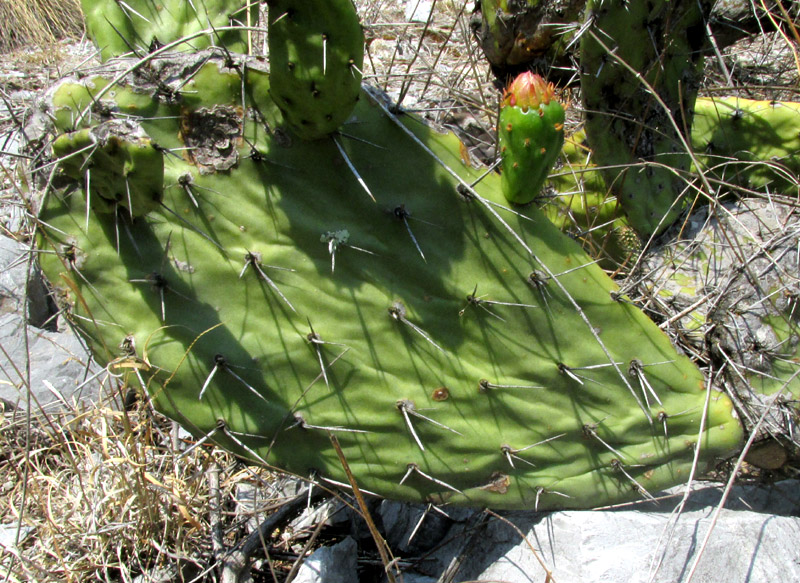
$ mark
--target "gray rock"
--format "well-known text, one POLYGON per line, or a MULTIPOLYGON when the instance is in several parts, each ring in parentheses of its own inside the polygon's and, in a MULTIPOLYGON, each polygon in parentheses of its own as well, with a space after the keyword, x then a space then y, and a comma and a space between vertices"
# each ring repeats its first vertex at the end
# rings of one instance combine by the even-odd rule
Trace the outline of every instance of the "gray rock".
POLYGON ((721 511, 717 523, 705 549, 701 548, 721 496, 721 487, 706 486, 692 494, 682 514, 676 518, 672 513, 681 498, 677 495, 664 499, 656 508, 594 511, 575 511, 540 514, 529 512, 508 512, 503 516, 526 534, 525 540, 505 522, 476 512, 471 521, 455 525, 446 538, 452 540, 428 560, 418 564, 417 569, 427 576, 437 576, 448 569, 458 571, 454 581, 503 581, 507 583, 540 583, 547 576, 536 554, 559 583, 609 582, 630 583, 665 581, 676 583, 687 581, 695 560, 700 557, 693 579, 696 583, 725 580, 741 582, 775 583, 800 580, 800 481, 785 481, 769 489, 750 486, 733 488, 726 508, 721 511))
POLYGON ((50 412, 71 410, 78 404, 98 400, 99 381, 84 382, 102 370, 91 361, 79 338, 68 332, 61 333, 45 331, 26 324, 20 315, 12 313, 0 314, 0 344, 4 348, 0 353, 0 400, 9 408, 26 408, 28 387, 26 369, 30 366, 30 396, 32 410, 50 412), (27 346, 24 340, 27 327, 27 346))
POLYGON ((430 0, 408 0, 405 7, 405 17, 408 22, 426 23, 430 19, 433 8, 433 2, 430 0))
POLYGON ((385 500, 380 503, 379 514, 383 528, 383 535, 390 547, 396 553, 400 553, 404 555, 420 555, 440 544, 450 527, 461 518, 470 516, 475 512, 469 509, 455 508, 440 509, 422 504, 411 504, 389 500, 385 500))
POLYGON ((340 542, 332 546, 319 548, 306 559, 298 571, 293 583, 354 583, 358 581, 357 564, 357 543, 353 538, 347 537, 340 542))
POLYGON ((32 526, 21 525, 17 522, 8 524, 0 524, 0 549, 12 550, 16 550, 17 546, 21 546, 29 535, 35 530, 32 526))
POLYGON ((27 307, 27 316, 30 323, 38 327, 45 327, 52 319, 54 309, 40 271, 30 262, 31 254, 30 246, 16 241, 10 238, 0 236, 0 314, 14 313, 22 315, 27 307))

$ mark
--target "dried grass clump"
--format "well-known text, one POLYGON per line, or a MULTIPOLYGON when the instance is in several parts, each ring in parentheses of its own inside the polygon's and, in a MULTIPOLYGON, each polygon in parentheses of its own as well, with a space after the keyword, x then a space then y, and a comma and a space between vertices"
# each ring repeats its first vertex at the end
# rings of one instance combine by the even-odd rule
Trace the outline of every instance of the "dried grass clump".
POLYGON ((186 444, 177 438, 176 427, 142 403, 127 409, 110 401, 88 410, 30 420, 18 412, 6 412, 0 420, 0 524, 13 544, 0 545, 0 580, 49 582, 130 581, 138 575, 150 576, 160 572, 171 580, 213 580, 216 562, 212 546, 212 529, 234 537, 239 531, 232 514, 218 513, 218 524, 211 525, 212 508, 224 507, 233 498, 236 485, 248 480, 262 483, 261 473, 269 477, 269 472, 245 469, 228 454, 202 446, 187 451, 186 444))
POLYGON ((83 17, 79 0, 1 0, 0 5, 0 52, 6 52, 30 46, 43 47, 50 45, 60 39, 80 36, 83 32, 83 17))

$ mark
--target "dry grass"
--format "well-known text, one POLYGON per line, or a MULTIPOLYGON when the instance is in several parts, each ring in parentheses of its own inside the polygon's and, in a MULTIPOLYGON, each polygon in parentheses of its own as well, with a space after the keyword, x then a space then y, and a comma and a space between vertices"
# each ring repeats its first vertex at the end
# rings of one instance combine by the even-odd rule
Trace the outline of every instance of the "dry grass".
MULTIPOLYGON (((125 408, 124 399, 129 389, 125 379, 105 374, 102 380, 104 399, 94 408, 32 419, 16 411, 6 411, 0 420, 0 525, 17 525, 16 543, 0 547, 0 581, 132 581, 138 575, 164 569, 168 580, 219 581, 219 560, 245 538, 247 516, 233 512, 237 485, 250 481, 263 491, 265 499, 250 515, 260 518, 273 504, 273 474, 264 469, 245 468, 227 453, 201 445, 188 451, 175 426, 140 400, 125 408)), ((365 81, 381 87, 406 106, 441 125, 456 127, 481 158, 490 155, 497 96, 488 68, 472 38, 469 23, 472 2, 440 1, 432 23, 406 23, 396 1, 368 0, 358 2, 370 47, 365 66, 365 81)), ((77 0, 36 0, 28 2, 0 0, 0 52, 32 45, 47 46, 62 37, 82 33, 77 0)), ((282 581, 304 549, 293 544, 296 540, 282 531, 267 533, 264 544, 276 559, 263 563, 264 580, 282 581)), ((785 87, 797 82, 797 68, 793 67, 797 46, 782 37, 772 40, 788 50, 781 76, 769 80, 785 87)), ((740 90, 759 90, 752 77, 747 77, 740 90)), ((756 47, 754 54, 765 63, 770 58, 756 47)), ((717 83, 722 74, 715 68, 712 79, 717 83)))
POLYGON ((83 19, 79 0, 1 0, 0 5, 0 54, 29 46, 46 47, 61 39, 80 36, 83 32, 83 19))
POLYGON ((0 487, 2 494, 0 524, 19 527, 16 544, 4 548, 0 558, 0 578, 10 581, 130 581, 137 575, 161 570, 171 580, 199 580, 212 579, 215 565, 212 529, 224 533, 218 538, 227 548, 243 535, 243 518, 230 512, 220 513, 212 523, 212 508, 229 508, 237 487, 244 483, 256 484, 262 492, 270 492, 271 472, 242 466, 230 455, 204 446, 194 447, 180 439, 177 427, 139 401, 125 408, 119 396, 127 389, 119 379, 106 378, 104 386, 113 393, 96 407, 28 420, 25 414, 6 412, 0 427, 0 487))

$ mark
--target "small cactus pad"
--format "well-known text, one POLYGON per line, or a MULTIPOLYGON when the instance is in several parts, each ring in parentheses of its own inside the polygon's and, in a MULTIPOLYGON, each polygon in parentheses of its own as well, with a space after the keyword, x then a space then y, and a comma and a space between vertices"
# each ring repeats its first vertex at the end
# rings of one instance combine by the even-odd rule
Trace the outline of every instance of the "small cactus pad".
MULTIPOLYGON (((218 54, 200 53, 153 65, 152 71, 197 70, 181 104, 158 99, 162 78, 150 86, 131 74, 113 88, 114 116, 138 115, 141 126, 164 150, 164 202, 145 216, 89 212, 88 227, 84 179, 65 171, 42 203, 39 234, 41 264, 69 316, 108 369, 149 394, 155 406, 206 442, 216 443, 255 463, 266 463, 333 487, 349 481, 329 437, 335 435, 361 489, 395 499, 502 508, 585 508, 641 498, 689 479, 697 448, 704 468, 739 448, 743 433, 725 394, 709 395, 702 374, 642 312, 616 295, 617 287, 588 256, 532 206, 506 209, 499 178, 462 164, 458 138, 429 130, 418 118, 394 113, 375 92, 362 93, 346 135, 313 141, 291 140, 275 128, 282 114, 264 95, 266 73, 253 58, 230 70, 218 54), (226 157, 229 145, 237 152, 236 163, 221 169, 188 155, 186 140, 195 124, 221 125, 226 157), (237 70, 246 76, 237 83, 221 83, 237 70)), ((50 101, 85 92, 97 100, 102 82, 67 80, 48 94, 50 101)), ((112 80, 120 71, 111 67, 97 74, 112 80)), ((85 123, 101 123, 95 112, 85 123)))
POLYGON ((268 39, 270 55, 270 74, 271 94, 292 131, 304 139, 315 139, 323 137, 339 128, 348 118, 359 98, 364 54, 364 35, 352 0, 329 0, 325 2, 309 2, 305 0, 271 0, 267 2, 269 9, 268 39))
POLYGON ((502 162, 501 171, 503 193, 508 201, 517 204, 527 204, 536 198, 560 152, 564 139, 564 109, 555 97, 554 88, 538 75, 527 72, 516 77, 505 91, 501 105, 498 126, 498 146, 502 162))
POLYGON ((142 55, 163 45, 186 38, 186 42, 178 44, 174 50, 194 51, 212 46, 222 46, 231 52, 248 52, 247 32, 244 27, 248 22, 248 9, 250 22, 256 23, 258 3, 250 3, 239 0, 204 0, 200 1, 180 0, 82 0, 81 3, 89 35, 99 49, 103 60, 130 53, 142 55))
POLYGON ((162 152, 155 147, 140 126, 129 120, 120 119, 100 123, 96 126, 60 135, 53 143, 53 154, 63 161, 60 165, 62 172, 74 180, 83 182, 93 210, 102 213, 115 212, 120 207, 126 208, 133 217, 147 214, 159 205, 163 196, 164 165, 162 152))

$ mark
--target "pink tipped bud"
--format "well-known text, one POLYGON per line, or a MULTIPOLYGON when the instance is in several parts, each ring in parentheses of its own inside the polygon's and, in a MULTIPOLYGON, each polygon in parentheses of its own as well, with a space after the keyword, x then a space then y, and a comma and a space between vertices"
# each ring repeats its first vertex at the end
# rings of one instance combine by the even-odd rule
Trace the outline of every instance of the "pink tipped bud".
POLYGON ((516 77, 509 85, 505 91, 501 105, 501 107, 510 106, 518 106, 525 112, 529 108, 537 108, 542 104, 548 104, 551 100, 555 99, 555 93, 554 86, 550 83, 546 82, 541 76, 530 72, 524 72, 516 77))

